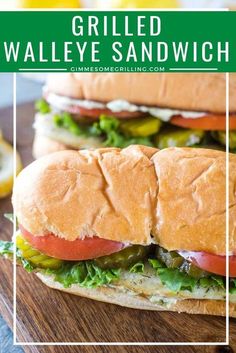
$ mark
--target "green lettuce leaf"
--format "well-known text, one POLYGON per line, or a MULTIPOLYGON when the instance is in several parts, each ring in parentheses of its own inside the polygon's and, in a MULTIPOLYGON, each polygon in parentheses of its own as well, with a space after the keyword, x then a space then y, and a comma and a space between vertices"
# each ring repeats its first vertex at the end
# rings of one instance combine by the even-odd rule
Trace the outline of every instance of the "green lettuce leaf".
POLYGON ((73 119, 69 113, 64 112, 64 113, 59 114, 55 114, 53 117, 53 121, 56 126, 65 128, 73 134, 79 136, 83 134, 83 133, 80 127, 79 126, 73 119))
POLYGON ((225 281, 224 277, 215 275, 211 275, 210 279, 211 278, 214 282, 214 285, 220 287, 225 288, 225 281))
POLYGON ((160 261, 156 259, 149 259, 150 265, 156 270, 156 274, 160 277, 162 284, 167 286, 167 287, 174 292, 178 292, 181 290, 186 290, 193 291, 195 286, 199 285, 205 288, 216 287, 225 288, 225 282, 222 276, 213 275, 209 275, 209 277, 205 277, 198 279, 194 278, 190 276, 186 273, 182 272, 177 268, 168 268, 160 261))
POLYGON ((174 292, 178 292, 181 290, 187 290, 192 291, 196 285, 197 283, 197 279, 195 279, 186 274, 179 271, 179 269, 163 268, 158 268, 157 270, 157 274, 158 274, 161 280, 161 282, 174 292))
POLYGON ((17 251, 17 261, 20 262, 24 269, 28 272, 31 272, 36 269, 31 265, 31 263, 19 255, 17 251))
POLYGON ((50 112, 51 110, 50 106, 46 101, 45 99, 40 99, 36 101, 35 105, 35 109, 42 114, 46 114, 50 112))
POLYGON ((99 122, 94 123, 90 131, 91 133, 92 134, 98 136, 105 135, 104 147, 105 146, 107 146, 123 148, 130 146, 128 145, 137 144, 149 146, 153 146, 152 142, 151 142, 150 138, 146 137, 129 137, 125 136, 119 131, 119 127, 120 123, 118 119, 114 117, 104 115, 100 115, 99 122))
POLYGON ((62 284, 66 288, 67 288, 74 284, 78 284, 82 287, 89 288, 93 288, 107 284, 108 284, 115 280, 119 279, 120 270, 114 269, 104 270, 95 265, 92 261, 84 261, 73 264, 69 263, 64 264, 59 270, 47 270, 46 273, 49 274, 54 275, 54 280, 62 284))
POLYGON ((225 288, 225 283, 223 277, 215 275, 216 276, 212 275, 213 276, 201 278, 199 281, 200 286, 204 287, 205 288, 209 288, 213 286, 222 287, 220 288, 225 288))
POLYGON ((230 294, 236 294, 236 278, 231 278, 230 281, 230 289, 229 290, 230 294))

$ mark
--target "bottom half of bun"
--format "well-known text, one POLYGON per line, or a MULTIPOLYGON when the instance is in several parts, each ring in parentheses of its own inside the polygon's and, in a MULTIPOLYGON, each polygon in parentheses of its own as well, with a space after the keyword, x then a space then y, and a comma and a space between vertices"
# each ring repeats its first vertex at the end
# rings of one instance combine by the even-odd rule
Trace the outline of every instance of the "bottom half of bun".
POLYGON ((35 137, 33 147, 33 155, 36 159, 48 154, 58 151, 73 149, 77 150, 80 149, 87 149, 94 148, 92 149, 103 147, 102 140, 100 137, 91 136, 83 135, 78 135, 71 133, 68 129, 56 126, 53 122, 53 115, 51 114, 42 115, 38 113, 35 118, 34 126, 35 132, 35 137))
MULTIPOLYGON (((224 300, 206 299, 187 299, 177 298, 174 300, 170 298, 165 298, 161 297, 160 300, 153 301, 147 296, 145 296, 141 293, 137 293, 127 290, 122 290, 118 285, 114 284, 112 286, 108 285, 102 286, 95 288, 85 288, 78 285, 74 285, 68 288, 63 287, 63 285, 55 281, 52 276, 39 273, 37 273, 38 278, 49 287, 55 289, 63 291, 72 294, 95 300, 135 309, 158 311, 172 311, 180 313, 199 314, 222 316, 226 316, 226 303, 224 300)), ((229 303, 229 317, 236 317, 236 303, 229 303)))
POLYGON ((70 149, 74 149, 65 144, 52 139, 45 136, 39 135, 36 134, 34 139, 32 153, 34 158, 37 159, 47 155, 54 152, 66 150, 70 149))
POLYGON ((62 142, 58 139, 55 139, 47 136, 41 135, 36 133, 34 138, 33 147, 32 153, 34 158, 37 159, 39 158, 58 151, 71 150, 90 149, 102 147, 102 143, 101 145, 95 143, 92 138, 80 138, 78 141, 77 145, 75 147, 75 144, 70 144, 70 140, 69 137, 67 142, 62 142))

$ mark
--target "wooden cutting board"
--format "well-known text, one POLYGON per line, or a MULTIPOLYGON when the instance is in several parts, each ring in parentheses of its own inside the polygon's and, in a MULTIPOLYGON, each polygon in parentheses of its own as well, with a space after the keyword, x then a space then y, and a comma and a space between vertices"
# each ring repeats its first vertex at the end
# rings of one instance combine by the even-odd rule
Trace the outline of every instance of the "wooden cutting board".
MULTIPOLYGON (((181 314, 165 312, 150 312, 124 308, 74 296, 47 288, 32 274, 28 274, 21 269, 17 269, 17 336, 19 341, 34 342, 54 342, 58 341, 75 342, 154 342, 223 342, 225 335, 225 319, 217 317, 181 314)), ((198 352, 223 353, 236 351, 236 328, 235 321, 231 321, 231 350, 227 347, 169 347, 165 346, 159 347, 130 347, 124 346, 110 347, 25 347, 26 353, 58 353, 83 352, 88 353, 99 352, 110 353, 121 352, 125 353, 140 352, 155 352, 164 353, 169 352, 194 353, 198 352)), ((34 112, 33 104, 25 104, 18 107, 17 114, 17 146, 25 165, 32 161, 31 151, 33 136, 32 124, 34 112)), ((0 264, 0 312, 11 326, 12 324, 12 266, 10 262, 1 259, 0 264)), ((11 212, 10 198, 0 201, 0 239, 10 239, 12 234, 12 225, 2 217, 4 212, 11 212)), ((8 140, 12 141, 12 126, 11 121, 12 113, 10 109, 0 111, 0 124, 8 140)))

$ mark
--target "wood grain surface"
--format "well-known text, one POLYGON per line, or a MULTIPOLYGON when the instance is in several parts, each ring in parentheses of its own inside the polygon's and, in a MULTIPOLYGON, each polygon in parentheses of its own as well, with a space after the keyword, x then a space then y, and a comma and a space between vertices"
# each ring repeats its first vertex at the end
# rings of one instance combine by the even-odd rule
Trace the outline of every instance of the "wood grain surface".
MULTIPOLYGON (((225 319, 220 317, 180 314, 168 312, 150 312, 124 308, 74 296, 47 288, 33 274, 29 274, 19 268, 17 272, 17 337, 19 341, 26 342, 155 342, 223 342, 225 338, 225 319)), ((236 348, 236 328, 235 321, 231 320, 231 347, 209 346, 210 347, 190 346, 171 347, 166 346, 158 347, 113 346, 65 347, 56 347, 42 346, 24 347, 26 353, 70 353, 74 352, 87 353, 99 352, 110 353, 147 353, 152 352, 165 353, 169 352, 180 353, 194 353, 198 352, 211 353, 232 353, 236 348)), ((32 124, 34 112, 33 104, 27 104, 17 107, 17 145, 25 166, 32 160, 31 150, 33 135, 32 124)), ((12 265, 7 261, 0 260, 0 312, 11 326, 12 323, 12 265)), ((12 234, 12 225, 2 217, 3 213, 11 211, 10 198, 0 201, 0 239, 10 239, 12 234)), ((12 140, 11 110, 7 109, 0 112, 0 123, 8 140, 12 140)))

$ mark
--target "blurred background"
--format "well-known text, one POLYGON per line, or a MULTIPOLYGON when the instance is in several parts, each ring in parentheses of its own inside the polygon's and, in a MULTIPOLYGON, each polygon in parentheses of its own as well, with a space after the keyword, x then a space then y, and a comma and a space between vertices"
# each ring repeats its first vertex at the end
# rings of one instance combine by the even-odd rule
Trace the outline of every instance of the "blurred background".
POLYGON ((0 0, 0 9, 14 8, 18 7, 19 8, 78 8, 82 7, 93 8, 107 9, 112 8, 217 8, 228 7, 232 9, 236 9, 236 0, 147 0, 80 0, 14 0, 0 0))
MULTIPOLYGON (((17 87, 19 84, 19 88, 17 91, 17 102, 18 104, 34 100, 41 96, 41 91, 43 76, 38 77, 34 74, 32 76, 33 80, 31 79, 31 75, 17 75, 17 87)), ((8 107, 12 105, 12 95, 13 75, 9 73, 2 73, 0 76, 0 87, 4 87, 4 90, 1 90, 0 99, 0 109, 3 108, 8 107)))
MULTIPOLYGON (((13 74, 8 74, 0 73, 0 144, 0 164, 2 168, 4 160, 3 151, 6 152, 6 158, 9 158, 8 153, 12 153, 11 145, 13 138, 13 112, 12 108, 13 98, 13 74)), ((0 192, 0 239, 10 239, 12 235, 12 224, 4 218, 4 213, 11 213, 12 209, 10 199, 8 183, 3 178, 2 171, 0 167, 0 179, 1 183, 0 192), (7 194, 1 195, 5 188, 7 188, 7 194)), ((19 347, 14 347, 13 344, 12 332, 8 325, 10 325, 10 322, 6 323, 0 314, 0 353, 23 353, 23 350, 19 347)), ((5 294, 2 289, 1 284, 0 287, 0 297, 3 302, 5 299, 5 294)), ((4 282, 5 291, 8 293, 12 293, 11 288, 4 282)), ((3 260, 0 266, 0 283, 2 283, 3 276, 1 270, 2 272, 3 260)), ((9 174, 7 178, 11 177, 9 174)))
MULTIPOLYGON (((10 158, 13 152, 12 148, 13 136, 13 111, 12 107, 13 103, 13 74, 7 73, 0 73, 0 239, 10 240, 13 232, 11 223, 4 216, 5 213, 11 213, 12 211, 10 191, 11 193, 11 181, 13 170, 13 164, 4 162, 4 159, 10 158), (4 165, 7 169, 4 168, 4 175, 7 174, 3 181, 2 166, 4 165)), ((17 75, 17 105, 25 104, 38 98, 41 96, 42 81, 43 77, 39 77, 35 76, 33 80, 26 76, 17 75)), ((0 353, 24 353, 21 347, 13 346, 13 341, 12 332, 10 328, 12 323, 9 319, 7 323, 0 314, 0 353)), ((4 260, 0 260, 0 297, 2 301, 6 303, 8 299, 12 303, 12 283, 10 286, 8 282, 4 282, 1 286, 3 276, 4 269, 3 266, 6 266, 4 260)), ((20 155, 24 150, 24 146, 26 139, 24 135, 22 144, 18 144, 20 149, 20 155)), ((7 310, 12 311, 11 303, 7 310)), ((0 312, 5 312, 2 306, 0 312)), ((33 120, 33 110, 31 114, 33 120)), ((28 129, 32 129, 31 124, 28 129)))

